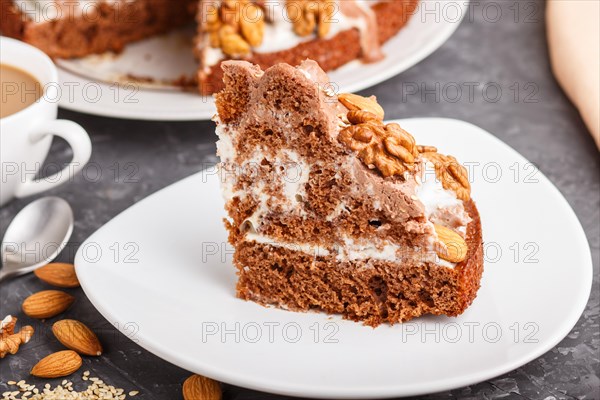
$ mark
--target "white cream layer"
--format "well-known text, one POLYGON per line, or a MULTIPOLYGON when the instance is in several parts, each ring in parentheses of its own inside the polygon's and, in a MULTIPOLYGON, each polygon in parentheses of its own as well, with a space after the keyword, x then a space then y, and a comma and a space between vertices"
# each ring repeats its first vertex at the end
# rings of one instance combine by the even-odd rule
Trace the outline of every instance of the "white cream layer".
POLYGON ((457 230, 464 235, 466 232, 466 228, 471 219, 466 212, 462 201, 457 197, 455 192, 444 188, 440 180, 437 178, 434 164, 426 159, 423 161, 424 168, 420 177, 416 176, 417 183, 416 194, 417 197, 425 207, 425 212, 428 220, 436 222, 438 215, 447 212, 454 215, 462 222, 461 226, 451 228, 457 230))
POLYGON ((462 203, 456 196, 454 192, 444 188, 440 180, 436 176, 434 164, 426 160, 423 163, 425 167, 420 178, 417 178, 418 185, 416 191, 416 195, 425 207, 426 214, 428 218, 438 209, 456 207, 462 205, 462 203))
POLYGON ((274 247, 279 247, 294 251, 298 251, 314 257, 335 255, 337 260, 341 262, 350 261, 377 260, 391 262, 400 262, 410 260, 415 260, 421 262, 431 262, 449 268, 454 268, 455 264, 439 258, 433 250, 427 248, 424 252, 417 249, 406 250, 395 244, 385 241, 363 241, 345 237, 342 244, 336 244, 330 247, 323 246, 304 243, 292 243, 282 242, 251 230, 246 233, 246 241, 255 242, 261 244, 267 244, 274 247))

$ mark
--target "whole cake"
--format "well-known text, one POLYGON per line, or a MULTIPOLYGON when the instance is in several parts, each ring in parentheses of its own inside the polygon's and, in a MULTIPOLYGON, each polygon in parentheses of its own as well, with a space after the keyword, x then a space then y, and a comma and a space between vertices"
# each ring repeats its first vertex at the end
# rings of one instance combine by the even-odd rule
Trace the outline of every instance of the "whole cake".
POLYGON ((356 59, 372 62, 383 58, 380 46, 404 26, 416 8, 418 0, 0 0, 1 11, 0 28, 2 34, 23 40, 41 49, 52 57, 71 58, 109 51, 121 51, 126 44, 188 24, 195 20, 198 28, 194 51, 199 63, 197 78, 199 91, 204 95, 214 93, 222 88, 221 62, 231 59, 244 59, 265 68, 279 62, 297 64, 308 57, 317 60, 323 69, 332 70, 356 59))
POLYGON ((243 61, 222 62, 225 88, 216 95, 218 147, 223 193, 229 218, 225 221, 230 241, 235 248, 234 261, 238 273, 237 294, 240 298, 293 310, 320 310, 371 325, 402 322, 424 314, 456 316, 462 313, 475 299, 483 269, 482 234, 479 214, 470 194, 470 185, 467 172, 454 157, 440 154, 435 147, 417 145, 414 138, 397 124, 383 122, 384 112, 375 99, 349 94, 338 95, 331 90, 326 73, 313 61, 305 61, 298 67, 280 63, 263 72, 260 67, 243 61))

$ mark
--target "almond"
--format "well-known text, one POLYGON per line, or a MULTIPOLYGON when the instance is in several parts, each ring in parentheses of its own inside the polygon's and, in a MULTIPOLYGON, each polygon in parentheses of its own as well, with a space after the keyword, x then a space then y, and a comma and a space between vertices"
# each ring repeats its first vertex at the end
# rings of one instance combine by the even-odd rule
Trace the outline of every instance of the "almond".
POLYGON ((199 375, 193 375, 186 379, 183 385, 183 394, 184 400, 222 400, 222 392, 219 383, 209 378, 199 375))
POLYGON ((347 108, 351 111, 367 111, 371 113, 376 115, 380 120, 384 120, 384 111, 382 107, 378 104, 374 97, 367 98, 362 96, 350 93, 343 93, 338 96, 338 100, 347 108))
POLYGON ((34 274, 41 280, 53 286, 64 288, 74 288, 80 286, 73 264, 61 263, 50 263, 34 271, 34 274))
POLYGON ((56 290, 46 290, 34 294, 30 296, 23 302, 22 307, 23 312, 30 317, 39 319, 50 318, 63 312, 71 306, 75 299, 74 297, 64 292, 56 290))
POLYGON ((68 319, 55 322, 52 327, 52 330, 55 336, 64 346, 81 354, 91 356, 100 356, 102 353, 102 346, 96 335, 84 324, 76 320, 68 319))
POLYGON ((466 258, 468 251, 467 245, 463 237, 456 232, 446 227, 437 224, 434 225, 439 241, 443 244, 443 248, 439 249, 437 253, 439 257, 447 261, 457 263, 462 261, 466 258))
POLYGON ((78 370, 82 364, 82 359, 77 353, 71 350, 67 350, 61 351, 49 355, 38 362, 31 371, 31 375, 42 378, 55 378, 67 376, 78 370))

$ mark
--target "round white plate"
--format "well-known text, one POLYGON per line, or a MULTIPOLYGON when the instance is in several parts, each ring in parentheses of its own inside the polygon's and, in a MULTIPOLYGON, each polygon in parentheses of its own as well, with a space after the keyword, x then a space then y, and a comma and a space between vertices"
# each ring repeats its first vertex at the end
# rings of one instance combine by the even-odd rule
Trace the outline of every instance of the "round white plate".
POLYGON ((235 385, 281 394, 325 398, 372 398, 414 395, 461 387, 504 374, 547 352, 568 334, 583 311, 592 285, 592 259, 586 237, 572 209, 554 186, 523 157, 482 129, 461 121, 446 119, 411 119, 398 121, 421 143, 437 145, 441 151, 453 154, 471 169, 473 196, 480 210, 486 245, 485 269, 478 296, 464 314, 456 318, 428 316, 393 326, 384 325, 375 329, 320 313, 299 313, 264 307, 235 298, 236 275, 222 222, 224 211, 215 169, 207 169, 145 199, 109 222, 82 245, 76 256, 76 271, 88 298, 107 319, 143 347, 180 367, 235 385))
MULTIPOLYGON (((192 51, 192 30, 186 29, 128 45, 124 52, 118 55, 110 54, 96 55, 76 60, 57 60, 61 89, 60 106, 71 110, 104 116, 148 120, 207 120, 215 114, 213 97, 202 97, 192 92, 186 92, 160 83, 178 78, 183 75, 192 76, 196 67, 192 51), (144 78, 152 77, 157 82, 150 84, 139 83, 144 78)), ((428 0, 421 2, 407 25, 383 47, 386 59, 374 64, 364 64, 356 60, 329 74, 332 82, 336 84, 341 92, 355 92, 377 84, 411 67, 432 53, 446 41, 456 29, 467 12, 468 1, 428 0)))

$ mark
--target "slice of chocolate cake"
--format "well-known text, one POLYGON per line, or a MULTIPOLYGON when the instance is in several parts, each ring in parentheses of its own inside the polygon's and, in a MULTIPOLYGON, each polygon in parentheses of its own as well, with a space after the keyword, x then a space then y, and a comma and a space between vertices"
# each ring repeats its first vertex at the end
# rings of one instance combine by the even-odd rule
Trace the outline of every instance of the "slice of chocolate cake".
POLYGON ((466 170, 452 157, 438 153, 434 147, 417 145, 413 137, 397 124, 383 122, 384 112, 374 99, 350 94, 337 95, 330 90, 327 77, 315 61, 305 61, 297 68, 280 63, 263 72, 259 67, 243 61, 223 62, 225 88, 216 96, 218 113, 216 118, 223 193, 229 218, 226 222, 230 241, 235 248, 234 262, 238 272, 237 294, 240 298, 297 311, 320 310, 374 326, 385 322, 397 323, 425 314, 459 316, 476 297, 483 268, 481 224, 475 204, 470 198, 470 186, 466 170))

